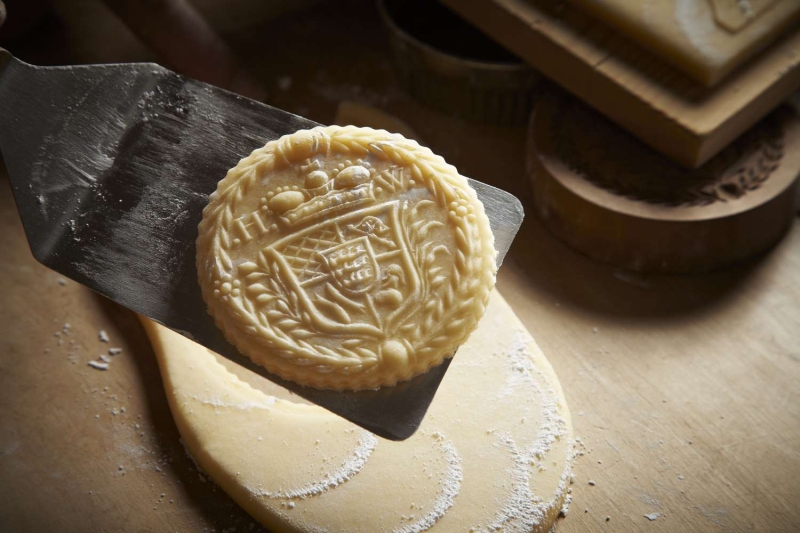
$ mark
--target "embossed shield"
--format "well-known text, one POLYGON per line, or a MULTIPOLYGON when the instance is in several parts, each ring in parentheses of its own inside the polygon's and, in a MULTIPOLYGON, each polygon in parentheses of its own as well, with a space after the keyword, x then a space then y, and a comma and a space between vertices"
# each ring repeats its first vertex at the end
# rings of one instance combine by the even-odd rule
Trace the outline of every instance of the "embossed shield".
POLYGON ((363 293, 368 291, 374 286, 377 279, 379 270, 375 254, 367 236, 363 236, 343 243, 320 253, 326 267, 338 289, 353 293, 363 293))
POLYGON ((287 266, 282 273, 292 279, 291 286, 305 295, 301 299, 311 316, 326 315, 326 328, 338 323, 349 328, 359 323, 368 324, 377 328, 381 326, 374 309, 370 310, 382 291, 390 289, 400 295, 395 313, 401 313, 410 299, 405 298, 419 287, 418 267, 413 261, 398 213, 398 201, 393 201, 360 209, 317 223, 276 242, 265 251, 287 266))

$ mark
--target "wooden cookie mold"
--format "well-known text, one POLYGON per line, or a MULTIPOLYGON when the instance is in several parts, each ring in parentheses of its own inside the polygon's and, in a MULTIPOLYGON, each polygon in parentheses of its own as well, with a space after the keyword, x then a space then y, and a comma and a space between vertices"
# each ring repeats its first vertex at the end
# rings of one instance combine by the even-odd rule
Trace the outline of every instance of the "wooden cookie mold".
POLYGON ((787 105, 774 112, 702 167, 690 171, 671 162, 584 105, 569 97, 550 95, 539 102, 532 115, 529 131, 528 166, 535 193, 536 212, 550 230, 571 246, 593 258, 629 269, 648 272, 691 272, 715 269, 741 261, 764 252, 780 238, 789 226, 795 212, 800 153, 792 148, 800 145, 800 120, 794 110, 787 105))

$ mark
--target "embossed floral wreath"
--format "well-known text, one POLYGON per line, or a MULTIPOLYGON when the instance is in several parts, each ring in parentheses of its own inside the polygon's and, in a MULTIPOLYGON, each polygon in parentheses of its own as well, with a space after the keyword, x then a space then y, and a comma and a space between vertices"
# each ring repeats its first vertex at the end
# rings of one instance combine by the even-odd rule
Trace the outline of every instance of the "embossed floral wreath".
POLYGON ((219 184, 203 214, 197 245, 197 265, 204 297, 217 324, 233 344, 256 362, 287 379, 321 388, 344 389, 374 388, 410 378, 439 364, 466 340, 483 314, 494 279, 495 270, 493 238, 486 218, 475 193, 451 165, 414 141, 381 130, 333 126, 303 130, 270 143, 240 161, 219 184), (280 276, 270 275, 278 267, 261 252, 256 260, 235 266, 229 254, 233 239, 229 232, 238 204, 265 174, 331 152, 352 154, 356 157, 370 156, 409 169, 411 179, 427 188, 437 206, 447 211, 455 241, 452 275, 447 276, 430 267, 436 252, 424 238, 430 225, 416 219, 418 210, 434 202, 422 200, 413 209, 402 209, 409 226, 409 244, 414 251, 412 257, 422 275, 422 287, 426 297, 415 321, 399 328, 409 359, 401 368, 387 369, 380 361, 393 356, 385 345, 374 350, 361 346, 357 338, 326 346, 309 342, 317 334, 309 318, 298 304, 296 295, 281 285, 280 276))

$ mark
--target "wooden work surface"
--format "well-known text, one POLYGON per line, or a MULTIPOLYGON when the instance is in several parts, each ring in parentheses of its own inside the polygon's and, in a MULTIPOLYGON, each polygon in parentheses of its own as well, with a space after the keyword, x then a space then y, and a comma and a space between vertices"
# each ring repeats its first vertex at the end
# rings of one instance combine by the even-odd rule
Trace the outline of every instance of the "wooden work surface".
MULTIPOLYGON (((606 531, 654 532, 691 531, 798 531, 800 520, 800 227, 794 227, 780 244, 761 260, 720 273, 688 277, 641 277, 590 261, 559 243, 530 214, 499 276, 499 288, 546 353, 562 382, 586 454, 577 460, 571 512, 556 528, 560 533, 606 531), (661 513, 653 522, 643 515, 661 513)), ((42 268, 30 257, 4 172, 0 175, 0 531, 256 531, 260 528, 193 465, 183 449, 170 414, 153 354, 133 314, 42 268), (86 363, 111 347, 122 347, 105 372, 92 369, 86 363), (111 343, 100 342, 99 330, 107 331, 111 343)), ((471 177, 506 188, 519 196, 532 214, 530 194, 524 171, 524 129, 471 126, 409 102, 394 86, 380 32, 353 18, 351 5, 339 16, 326 8, 317 16, 269 26, 233 39, 248 54, 271 90, 270 102, 322 122, 331 122, 338 102, 345 99, 376 105, 406 120, 430 145, 471 177), (268 65, 261 61, 255 42, 293 44, 268 65), (291 90, 279 90, 277 81, 290 76, 291 90), (303 60, 316 52, 316 66, 303 60), (335 36, 356 36, 355 40, 339 41, 335 36)))

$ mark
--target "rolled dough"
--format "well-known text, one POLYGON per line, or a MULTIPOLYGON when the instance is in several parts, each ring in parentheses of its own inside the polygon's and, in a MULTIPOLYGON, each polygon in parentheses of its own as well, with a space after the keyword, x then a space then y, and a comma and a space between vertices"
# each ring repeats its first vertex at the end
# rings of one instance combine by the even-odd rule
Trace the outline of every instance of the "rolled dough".
POLYGON ((210 477, 255 518, 275 532, 381 532, 464 531, 548 532, 567 503, 574 446, 569 412, 559 383, 548 361, 502 297, 493 291, 484 320, 453 361, 419 431, 403 442, 385 441, 316 406, 297 403, 284 390, 236 366, 237 375, 223 365, 222 358, 178 334, 143 318, 143 322, 157 355, 172 413, 189 452, 210 477))

